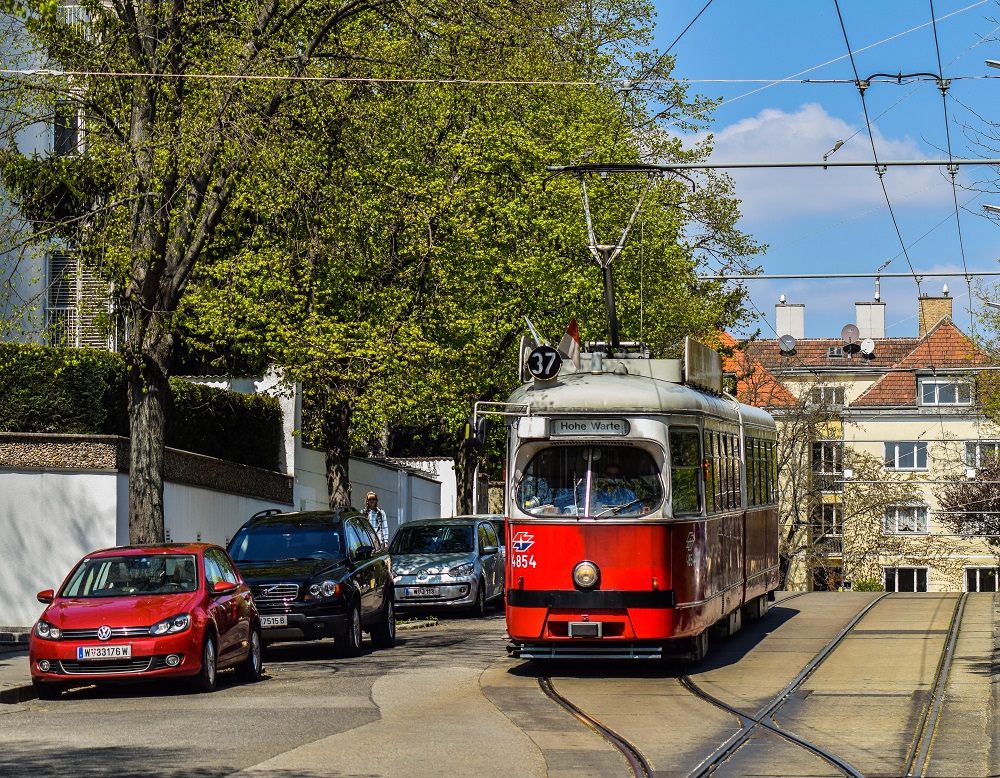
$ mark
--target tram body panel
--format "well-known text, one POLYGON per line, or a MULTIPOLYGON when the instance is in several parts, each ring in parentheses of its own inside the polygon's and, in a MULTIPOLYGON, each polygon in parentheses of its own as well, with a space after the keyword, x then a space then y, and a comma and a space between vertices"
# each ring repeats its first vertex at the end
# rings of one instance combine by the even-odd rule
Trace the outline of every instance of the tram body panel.
POLYGON ((676 639, 695 638, 745 604, 777 588, 778 527, 773 485, 760 485, 762 474, 774 467, 775 423, 764 411, 662 378, 663 367, 634 361, 600 374, 574 372, 549 382, 524 384, 509 401, 530 409, 511 423, 505 510, 508 518, 506 626, 517 656, 518 646, 532 646, 528 656, 538 656, 539 647, 551 646, 555 657, 594 650, 609 656, 627 656, 631 646, 662 646, 676 639), (600 487, 613 468, 625 471, 624 481, 635 499, 598 497, 600 487), (600 572, 596 582, 574 580, 574 567, 588 561, 600 572), (743 435, 753 436, 748 451, 743 435), (750 472, 747 457, 756 457, 750 472))
POLYGON ((672 527, 666 523, 618 524, 593 522, 570 525, 559 523, 525 523, 510 521, 512 550, 508 557, 508 631, 513 639, 568 639, 568 623, 591 621, 603 624, 602 635, 608 639, 644 640, 656 638, 671 630, 672 583, 671 579, 672 527), (593 562, 601 572, 598 586, 591 590, 581 590, 573 584, 573 568, 581 561, 593 562))

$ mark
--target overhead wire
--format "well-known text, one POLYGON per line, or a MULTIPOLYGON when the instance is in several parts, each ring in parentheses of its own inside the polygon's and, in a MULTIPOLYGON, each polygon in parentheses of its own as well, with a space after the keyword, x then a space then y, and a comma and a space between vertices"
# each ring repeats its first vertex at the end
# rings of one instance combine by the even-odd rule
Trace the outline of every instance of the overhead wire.
POLYGON ((947 92, 949 85, 944 79, 940 45, 935 17, 933 0, 929 0, 935 48, 938 66, 938 83, 941 94, 945 128, 945 133, 949 162, 948 171, 951 181, 956 227, 960 254, 963 267, 966 271, 965 278, 970 300, 970 334, 975 338, 975 318, 971 306, 972 292, 971 281, 966 260, 959 208, 956 182, 957 168, 952 164, 953 158, 950 128, 950 121, 947 102, 947 92))
MULTIPOLYGON (((852 67, 859 90, 863 112, 877 171, 878 169, 878 158, 872 126, 863 89, 861 87, 861 80, 839 4, 839 0, 834 0, 838 17, 852 67)), ((916 274, 900 230, 897 218, 893 210, 884 179, 884 171, 878 173, 880 185, 882 189, 890 215, 905 258, 912 274, 917 287, 918 297, 921 293, 921 283, 916 274)))

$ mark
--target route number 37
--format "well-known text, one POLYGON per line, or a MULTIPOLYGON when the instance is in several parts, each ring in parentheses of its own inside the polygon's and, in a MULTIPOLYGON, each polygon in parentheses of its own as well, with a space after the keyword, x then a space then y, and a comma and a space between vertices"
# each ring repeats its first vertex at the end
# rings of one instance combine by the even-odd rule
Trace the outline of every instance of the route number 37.
POLYGON ((548 345, 540 345, 531 351, 527 359, 528 372, 535 378, 541 380, 552 380, 558 375, 562 360, 556 349, 548 345))
POLYGON ((521 569, 532 568, 536 568, 536 561, 534 555, 524 554, 515 554, 512 558, 512 567, 521 569))

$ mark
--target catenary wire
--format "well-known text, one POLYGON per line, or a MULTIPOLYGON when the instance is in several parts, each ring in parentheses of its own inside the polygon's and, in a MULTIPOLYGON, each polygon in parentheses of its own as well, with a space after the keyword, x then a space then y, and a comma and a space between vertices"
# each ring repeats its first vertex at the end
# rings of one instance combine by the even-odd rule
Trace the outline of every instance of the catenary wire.
MULTIPOLYGON (((878 158, 871 121, 869 117, 864 91, 860 87, 861 81, 841 10, 839 4, 839 0, 834 0, 834 2, 853 71, 858 84, 863 112, 872 150, 876 165, 878 164, 878 158)), ((911 261, 886 189, 883 175, 879 173, 879 180, 894 227, 905 257, 917 287, 918 297, 921 293, 921 286, 920 281, 915 272, 911 261)))
MULTIPOLYGON (((953 157, 950 129, 950 121, 947 102, 948 83, 944 80, 942 60, 933 0, 929 0, 936 56, 938 67, 939 86, 941 94, 947 150, 950 163, 953 157)), ((960 216, 956 181, 957 169, 949 164, 948 172, 950 176, 959 249, 962 265, 966 272, 965 279, 971 301, 972 295, 971 278, 968 274, 960 216)), ((970 334, 975 339, 975 318, 970 307, 970 334)))

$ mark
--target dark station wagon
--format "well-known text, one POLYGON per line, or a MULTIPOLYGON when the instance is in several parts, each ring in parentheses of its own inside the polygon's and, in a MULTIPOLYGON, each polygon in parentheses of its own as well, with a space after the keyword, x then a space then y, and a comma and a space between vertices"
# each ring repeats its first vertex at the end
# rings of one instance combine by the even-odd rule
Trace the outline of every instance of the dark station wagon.
POLYGON ((226 549, 250 587, 259 611, 263 643, 334 638, 337 652, 343 656, 355 656, 361 651, 362 631, 368 631, 375 647, 392 647, 395 643, 395 618, 393 604, 393 584, 388 553, 378 542, 367 520, 352 508, 337 511, 283 512, 268 511, 257 514, 242 526, 226 549))

